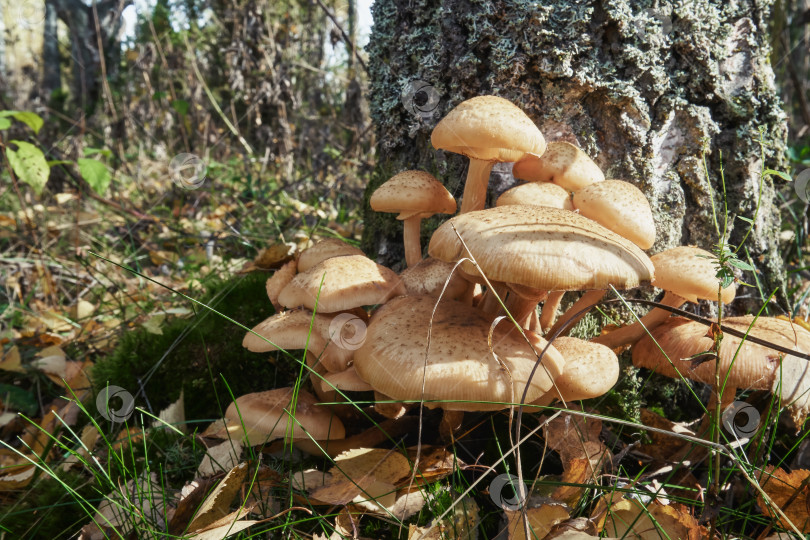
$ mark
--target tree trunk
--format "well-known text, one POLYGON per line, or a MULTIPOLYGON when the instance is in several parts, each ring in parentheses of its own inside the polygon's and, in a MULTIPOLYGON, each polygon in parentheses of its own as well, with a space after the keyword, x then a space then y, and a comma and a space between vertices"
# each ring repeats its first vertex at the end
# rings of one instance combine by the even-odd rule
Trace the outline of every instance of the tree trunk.
POLYGON ((57 20, 57 5, 55 0, 46 0, 45 5, 45 15, 43 33, 42 64, 43 68, 42 81, 42 94, 44 102, 48 103, 54 91, 61 88, 61 80, 60 59, 58 47, 57 20))
MULTIPOLYGON (((610 177, 628 180, 641 188, 652 205, 657 225, 657 240, 650 254, 678 245, 694 244, 711 250, 718 238, 712 218, 712 192, 722 228, 721 154, 726 183, 731 245, 740 243, 748 223, 732 217, 754 218, 761 178, 760 129, 764 140, 764 168, 784 168, 786 121, 773 85, 773 75, 768 59, 768 19, 771 3, 767 0, 700 0, 676 4, 610 0, 528 2, 497 0, 376 0, 373 6, 374 26, 369 48, 371 81, 370 96, 371 114, 378 127, 378 165, 367 190, 367 195, 397 171, 418 168, 432 172, 459 198, 468 159, 432 150, 429 135, 439 119, 462 100, 481 94, 497 94, 518 104, 536 123, 549 141, 566 140, 582 147, 610 177), (711 192, 701 157, 705 147, 711 192)), ((779 215, 772 180, 765 178, 754 230, 745 242, 766 298, 775 287, 784 292, 784 268, 778 247, 779 215)), ((402 260, 401 227, 389 214, 378 215, 367 209, 363 246, 383 263, 390 265, 402 260)), ((491 192, 506 188, 492 176, 491 192)), ((513 183, 508 166, 499 173, 513 183)), ((749 293, 760 304, 758 292, 749 293)))

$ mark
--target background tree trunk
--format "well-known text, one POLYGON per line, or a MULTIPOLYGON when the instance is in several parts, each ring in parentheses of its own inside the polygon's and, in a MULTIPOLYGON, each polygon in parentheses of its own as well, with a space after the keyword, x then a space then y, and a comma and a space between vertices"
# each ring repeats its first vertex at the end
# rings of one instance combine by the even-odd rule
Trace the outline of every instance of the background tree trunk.
MULTIPOLYGON (((610 0, 529 2, 498 0, 376 0, 373 7, 374 25, 369 47, 371 116, 378 127, 378 164, 365 196, 399 170, 418 168, 433 172, 458 198, 462 193, 467 159, 432 150, 429 134, 439 119, 462 100, 481 94, 495 94, 514 101, 535 121, 548 140, 566 140, 581 146, 611 178, 630 180, 645 192, 654 210, 658 237, 651 254, 676 245, 694 244, 710 250, 718 239, 712 219, 712 201, 701 157, 706 148, 710 182, 722 226, 721 154, 725 175, 732 245, 740 242, 748 224, 732 216, 754 218, 762 165, 759 140, 760 129, 764 140, 765 168, 784 168, 786 122, 773 86, 773 75, 768 59, 769 0, 698 0, 679 4, 610 0)), ((776 286, 784 291, 784 266, 778 249, 779 215, 773 182, 766 177, 754 231, 745 242, 766 298, 776 286)), ((402 261, 401 226, 390 214, 378 215, 367 209, 364 234, 364 248, 386 265, 402 261)), ((494 196, 514 181, 507 166, 490 183, 494 196)), ((752 302, 762 304, 758 292, 747 290, 752 302)))

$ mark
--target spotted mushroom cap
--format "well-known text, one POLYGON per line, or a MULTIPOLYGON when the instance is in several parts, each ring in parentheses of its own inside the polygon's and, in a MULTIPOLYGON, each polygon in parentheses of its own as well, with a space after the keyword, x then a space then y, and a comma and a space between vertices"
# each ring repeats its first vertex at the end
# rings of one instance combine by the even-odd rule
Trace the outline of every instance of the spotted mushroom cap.
POLYGON ((584 187, 574 192, 573 205, 581 214, 601 224, 607 228, 630 240, 643 249, 649 249, 654 244, 656 233, 655 224, 649 202, 642 192, 633 184, 620 180, 604 180, 584 187))
MULTIPOLYGON (((364 345, 355 352, 354 365, 357 373, 377 391, 397 400, 451 400, 440 403, 426 403, 430 407, 467 411, 504 409, 507 403, 519 402, 528 384, 527 403, 551 389, 552 381, 563 371, 564 359, 553 347, 549 348, 530 382, 529 375, 535 364, 537 357, 521 335, 508 321, 497 325, 492 339, 493 355, 487 340, 492 320, 479 311, 456 301, 440 301, 433 317, 436 299, 428 296, 408 296, 395 299, 379 309, 371 319, 364 345), (424 396, 422 392, 423 372, 425 376, 424 396), (507 372, 500 362, 509 367, 507 372), (480 401, 495 403, 474 403, 480 401)), ((529 331, 525 333, 539 354, 547 344, 544 339, 529 331)))
POLYGON ((328 407, 319 407, 316 398, 307 392, 299 389, 295 403, 293 403, 294 388, 280 388, 272 390, 248 394, 237 398, 235 402, 230 404, 225 415, 228 431, 234 434, 241 434, 254 445, 278 438, 286 438, 290 440, 307 440, 311 437, 316 440, 341 439, 345 437, 345 429, 340 419, 332 414, 328 407), (295 420, 289 418, 293 412, 295 420))
POLYGON ((555 380, 556 389, 551 390, 536 404, 545 404, 561 396, 566 402, 593 398, 604 395, 614 386, 618 379, 619 373, 619 363, 616 354, 606 346, 571 337, 561 336, 552 341, 555 347, 566 360, 565 369, 560 377, 555 380))
POLYGON ((362 255, 348 255, 324 260, 305 272, 299 273, 279 294, 278 300, 281 305, 292 309, 301 306, 317 312, 328 313, 347 310, 363 306, 381 304, 394 296, 405 294, 405 289, 399 276, 391 270, 362 255))
MULTIPOLYGON (((696 303, 701 299, 717 301, 719 281, 716 276, 717 270, 715 266, 716 257, 712 253, 693 246, 679 246, 654 255, 651 258, 656 270, 653 285, 659 288, 675 293, 691 302, 696 303)), ((730 303, 735 297, 737 286, 733 283, 722 290, 721 297, 723 303, 730 303)))
POLYGON ((402 271, 400 275, 408 295, 428 295, 438 298, 449 277, 450 279, 444 294, 443 298, 458 299, 466 290, 469 282, 463 278, 460 270, 456 269, 455 273, 450 277, 455 264, 428 257, 417 264, 402 271))
MULTIPOLYGON (((633 243, 598 224, 576 213, 555 208, 523 205, 510 205, 457 215, 446 222, 434 233, 429 246, 429 255, 447 262, 454 262, 468 255, 453 228, 454 226, 485 274, 490 280, 527 286, 539 290, 572 290, 605 289, 612 285, 619 289, 633 288, 653 277, 654 268, 648 256, 633 243)), ((465 261, 460 266, 468 275, 478 274, 471 262, 465 261)))
POLYGON ((562 141, 555 141, 548 144, 546 151, 541 155, 527 155, 513 165, 513 174, 516 178, 530 182, 554 182, 568 191, 576 191, 590 184, 603 181, 605 178, 603 173, 595 163, 580 149, 572 144, 562 141))
POLYGON ((422 217, 429 217, 436 213, 447 214, 454 214, 457 209, 456 201, 447 189, 431 174, 423 171, 409 170, 397 174, 377 188, 372 195, 369 202, 372 209, 378 212, 389 212, 400 213, 399 219, 405 219, 418 215, 422 217))
POLYGON ((541 156, 545 150, 546 146, 544 137, 532 120, 519 108, 508 100, 494 96, 478 96, 460 103, 443 118, 434 129, 431 136, 431 142, 434 148, 465 155, 474 159, 497 162, 515 162, 530 152, 541 156))
POLYGON ((563 187, 551 182, 533 182, 517 186, 506 191, 500 196, 496 202, 496 206, 523 204, 540 206, 544 206, 569 210, 574 209, 570 194, 563 187))
POLYGON ((315 351, 322 351, 326 345, 323 333, 325 328, 328 328, 331 318, 323 315, 304 310, 291 310, 277 313, 261 322, 245 335, 242 346, 252 352, 267 352, 280 349, 289 350, 305 349, 309 344, 309 349, 315 351))

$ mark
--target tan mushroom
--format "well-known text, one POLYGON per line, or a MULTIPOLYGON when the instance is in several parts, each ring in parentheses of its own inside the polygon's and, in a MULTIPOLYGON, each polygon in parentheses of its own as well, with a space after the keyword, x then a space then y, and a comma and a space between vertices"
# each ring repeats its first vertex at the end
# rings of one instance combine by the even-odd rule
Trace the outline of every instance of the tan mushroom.
POLYGON ((573 199, 573 205, 581 214, 601 224, 607 228, 630 240, 643 249, 649 249, 654 244, 656 233, 652 212, 648 200, 638 188, 632 184, 619 180, 604 180, 584 187, 574 192, 573 199))
POLYGON ((553 182, 570 192, 574 192, 594 183, 604 181, 604 175, 597 165, 580 149, 572 144, 562 141, 549 142, 546 152, 541 155, 527 155, 513 165, 513 174, 516 178, 531 182, 553 182))
POLYGON ((326 259, 342 256, 353 255, 364 255, 362 250, 336 238, 329 238, 318 242, 301 252, 297 261, 298 272, 305 272, 326 259))
POLYGON ((554 388, 533 402, 534 405, 546 405, 555 400, 560 400, 566 403, 573 401, 595 398, 604 395, 614 386, 618 379, 619 373, 619 363, 616 354, 607 347, 571 337, 559 337, 552 342, 555 347, 566 360, 565 368, 561 376, 556 379, 554 388))
POLYGON ((454 214, 457 208, 456 201, 443 185, 432 175, 424 171, 409 170, 397 174, 387 181, 374 191, 369 202, 372 209, 378 212, 390 212, 399 213, 398 219, 404 222, 403 240, 407 267, 412 267, 422 260, 422 252, 420 240, 421 232, 421 221, 435 214, 454 214))
POLYGON ((290 441, 313 439, 319 441, 331 439, 341 439, 345 437, 345 429, 340 419, 332 414, 328 407, 319 407, 316 398, 300 388, 296 394, 293 388, 281 388, 272 390, 244 395, 229 405, 224 417, 229 434, 247 439, 250 445, 255 445, 280 438, 290 441))
POLYGON ((545 140, 537 127, 524 112, 508 100, 494 96, 478 96, 460 103, 444 117, 434 129, 431 136, 431 142, 434 148, 464 155, 471 158, 461 206, 461 213, 484 209, 490 173, 495 162, 516 162, 528 153, 540 155, 545 151, 545 140))
MULTIPOLYGON (((715 266, 716 257, 709 252, 693 246, 681 246, 653 255, 651 259, 655 267, 655 276, 653 285, 664 290, 665 294, 660 303, 668 306, 679 307, 688 301, 696 303, 700 300, 717 300, 719 283, 715 266)), ((593 341, 607 346, 613 349, 635 342, 649 331, 668 319, 671 312, 659 308, 655 308, 633 324, 597 337, 593 341)), ((736 292, 736 285, 732 283, 721 291, 721 302, 728 303, 734 299, 736 292)))
MULTIPOLYGON (((551 389, 552 382, 563 371, 564 359, 550 346, 533 377, 529 379, 537 358, 531 347, 510 323, 502 323, 495 328, 490 347, 488 343, 491 321, 480 311, 455 301, 441 301, 433 316, 436 298, 425 296, 408 296, 395 299, 379 309, 371 319, 365 344, 356 351, 354 363, 357 373, 377 391, 396 400, 415 401, 426 400, 426 407, 457 411, 499 410, 520 401, 526 388, 526 402, 533 401, 551 389)), ((539 354, 546 345, 546 341, 528 330, 526 335, 539 354)))
POLYGON ((324 260, 305 272, 300 273, 280 292, 278 300, 284 307, 293 308, 303 306, 310 310, 322 313, 332 313, 370 305, 382 304, 394 296, 405 294, 405 288, 397 274, 362 255, 348 255, 324 260))
POLYGON ((417 264, 402 271, 400 275, 408 295, 428 295, 438 298, 444 289, 444 299, 460 300, 464 294, 472 289, 459 270, 451 275, 454 265, 434 258, 428 257, 417 264))
POLYGON ((297 264, 295 260, 291 260, 286 263, 273 274, 266 282, 266 290, 271 303, 277 312, 282 307, 278 302, 278 296, 283 288, 293 279, 297 272, 297 264))
POLYGON ((524 204, 557 208, 568 210, 575 210, 570 193, 560 186, 551 182, 535 182, 521 185, 512 188, 506 191, 500 196, 496 202, 496 206, 512 205, 517 204, 524 204))
MULTIPOLYGON (((456 233, 463 239, 487 279, 534 289, 534 297, 530 294, 517 295, 510 308, 514 317, 525 326, 526 319, 534 310, 537 298, 542 298, 549 291, 603 289, 610 285, 623 289, 633 288, 653 277, 653 266, 646 254, 631 242, 596 223, 573 212, 553 208, 523 205, 510 205, 455 216, 436 230, 430 242, 429 253, 434 257, 449 262, 454 262, 468 256, 456 233)), ((469 261, 461 263, 462 270, 472 275, 478 272, 469 261)))

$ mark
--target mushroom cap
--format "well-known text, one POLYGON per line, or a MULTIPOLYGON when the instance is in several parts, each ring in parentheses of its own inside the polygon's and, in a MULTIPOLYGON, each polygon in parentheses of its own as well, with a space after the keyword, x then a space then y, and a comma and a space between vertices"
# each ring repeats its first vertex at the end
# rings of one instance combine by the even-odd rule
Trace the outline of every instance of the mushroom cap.
MULTIPOLYGON (((632 288, 652 278, 654 269, 649 257, 633 243, 598 224, 576 213, 555 208, 524 205, 508 205, 455 216, 438 228, 430 241, 429 252, 431 256, 449 262, 454 262, 468 255, 452 227, 454 226, 489 280, 522 285, 539 290, 569 290, 606 289, 610 284, 620 289, 632 288)), ((470 262, 464 261, 460 267, 471 276, 479 273, 470 262)))
POLYGON ((407 170, 397 174, 381 185, 372 195, 369 202, 372 209, 378 212, 391 212, 400 213, 399 219, 404 219, 418 215, 425 218, 437 213, 446 214, 454 214, 457 209, 457 204, 451 193, 431 174, 423 171, 413 170, 407 170))
MULTIPOLYGON (((417 264, 402 271, 400 275, 408 295, 427 295, 438 298, 455 265, 434 258, 428 257, 417 264)), ((462 276, 461 272, 457 269, 450 279, 443 298, 452 299, 457 299, 465 292, 469 284, 462 276)))
POLYGON ((309 343, 309 350, 322 351, 326 345, 323 333, 324 328, 328 328, 331 318, 323 315, 303 310, 291 310, 277 313, 261 322, 245 335, 242 346, 252 352, 267 352, 280 349, 289 350, 305 349, 309 343), (258 336, 264 337, 277 346, 274 346, 258 336))
POLYGON ((290 308, 302 306, 314 311, 329 313, 351 309, 362 306, 381 304, 394 296, 405 294, 405 289, 398 275, 391 270, 362 255, 347 255, 324 260, 308 270, 297 275, 279 294, 278 300, 281 305, 290 308))
MULTIPOLYGON (((715 266, 716 256, 705 250, 692 246, 680 246, 650 256, 655 268, 655 277, 652 284, 657 287, 674 293, 696 304, 701 299, 717 301, 719 281, 716 276, 717 270, 715 266)), ((721 298, 723 303, 729 303, 735 298, 736 290, 736 284, 732 283, 721 291, 721 298)))
POLYGON ((297 264, 295 260, 290 260, 278 269, 275 272, 266 282, 266 289, 268 297, 275 308, 279 309, 278 296, 281 290, 293 279, 297 272, 297 264))
POLYGON ((584 187, 574 193, 573 200, 573 205, 583 215, 601 224, 620 235, 630 240, 643 249, 649 249, 655 241, 656 232, 652 212, 648 201, 640 189, 628 182, 620 180, 604 180, 584 187))
POLYGON ((288 387, 248 394, 237 398, 235 402, 230 404, 225 414, 229 432, 243 434, 253 445, 279 438, 286 438, 290 440, 308 440, 310 435, 315 440, 341 439, 345 437, 345 429, 341 421, 326 407, 318 407, 316 398, 304 390, 299 390, 296 403, 291 405, 295 389, 288 387), (294 414, 295 421, 291 419, 287 411, 294 414))
MULTIPOLYGON (((609 347, 571 337, 562 336, 554 339, 553 344, 566 360, 565 369, 560 377, 554 381, 561 396, 566 402, 593 398, 604 395, 614 386, 618 379, 619 373, 619 363, 616 355, 609 347)), ((553 397, 557 397, 557 393, 553 388, 549 393, 553 397)))
MULTIPOLYGON (((367 338, 362 347, 356 351, 354 365, 357 373, 377 391, 397 400, 452 400, 456 401, 427 403, 428 407, 467 411, 498 410, 507 407, 501 403, 519 402, 528 383, 527 402, 531 402, 551 388, 553 379, 558 377, 564 366, 564 359, 553 347, 549 348, 530 382, 528 378, 538 358, 517 330, 508 321, 497 326, 492 339, 494 353, 509 368, 506 372, 490 350, 487 339, 492 321, 480 311, 455 301, 440 301, 431 322, 436 299, 428 296, 407 296, 394 299, 376 312, 369 325, 367 338), (422 395, 423 371, 425 375, 425 389, 422 395), (470 403, 477 401, 497 402, 493 403, 470 403)), ((548 343, 534 332, 526 331, 526 335, 539 354, 548 343)))
POLYGON ((513 166, 513 174, 516 178, 532 182, 554 182, 568 191, 576 191, 590 184, 603 181, 605 177, 600 168, 580 149, 572 144, 562 141, 549 142, 546 152, 541 155, 527 155, 513 166))
POLYGON ((522 204, 551 207, 569 210, 573 210, 574 208, 569 192, 557 184, 550 182, 533 182, 514 187, 502 193, 496 202, 496 206, 500 206, 522 204))
POLYGON ((351 255, 364 255, 362 250, 336 238, 328 238, 320 241, 300 253, 298 260, 298 272, 305 272, 326 259, 342 256, 351 255))
MULTIPOLYGON (((652 337, 646 335, 634 346, 632 356, 634 366, 652 369, 669 377, 678 378, 676 369, 686 378, 710 384, 714 384, 715 360, 708 360, 694 367, 692 360, 682 360, 711 349, 713 342, 708 326, 680 317, 672 317, 651 332, 652 337), (669 357, 671 365, 659 348, 658 344, 669 357)), ((785 354, 747 340, 737 354, 742 338, 725 333, 720 351, 720 369, 722 374, 729 372, 727 385, 733 388, 771 390, 779 375, 780 360, 785 354), (731 365, 736 353, 737 357, 731 365)), ((802 352, 810 352, 810 333, 789 321, 761 316, 748 334, 802 352)), ((753 316, 723 318, 722 324, 745 333, 753 321, 753 316)))
POLYGON ((473 159, 496 162, 511 162, 519 160, 526 153, 543 154, 546 146, 544 137, 532 120, 518 107, 506 99, 494 96, 478 96, 460 103, 443 118, 434 129, 431 136, 431 142, 434 148, 462 154, 473 159))

